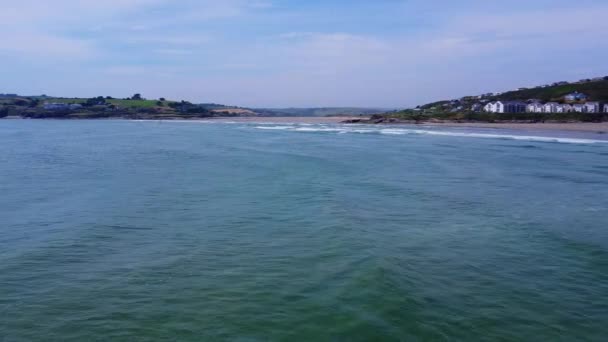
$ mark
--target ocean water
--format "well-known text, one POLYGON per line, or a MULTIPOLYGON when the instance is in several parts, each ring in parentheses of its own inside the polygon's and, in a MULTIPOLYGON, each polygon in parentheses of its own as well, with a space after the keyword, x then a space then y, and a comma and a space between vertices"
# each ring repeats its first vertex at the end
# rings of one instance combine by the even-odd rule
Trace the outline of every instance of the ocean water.
POLYGON ((369 126, 238 123, 0 120, 0 341, 226 341, 347 341, 605 341, 608 335, 608 138, 601 135, 393 126, 369 126))

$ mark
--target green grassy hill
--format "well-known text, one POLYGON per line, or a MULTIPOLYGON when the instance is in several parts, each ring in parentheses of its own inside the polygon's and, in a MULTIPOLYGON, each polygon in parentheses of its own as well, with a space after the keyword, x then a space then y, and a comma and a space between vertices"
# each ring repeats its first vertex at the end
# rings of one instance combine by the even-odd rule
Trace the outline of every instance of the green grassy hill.
POLYGON ((211 103, 194 104, 182 101, 137 98, 133 99, 117 99, 110 97, 80 98, 56 97, 43 95, 39 96, 20 96, 13 94, 0 94, 0 112, 4 115, 14 115, 33 118, 90 118, 113 117, 136 118, 158 118, 217 117, 252 116, 265 116, 269 117, 288 116, 318 117, 343 115, 350 116, 369 115, 386 111, 381 109, 345 107, 331 108, 291 108, 255 109, 211 103), (67 110, 57 110, 45 109, 45 103, 74 104, 81 104, 81 108, 71 108, 67 110))
POLYGON ((493 97, 492 99, 499 100, 519 100, 538 99, 542 101, 561 101, 564 96, 573 92, 578 92, 583 93, 589 96, 589 101, 593 101, 608 102, 608 80, 601 80, 582 83, 574 83, 545 87, 540 87, 522 90, 506 92, 498 96, 493 97))
MULTIPOLYGON (((116 99, 105 99, 106 103, 121 107, 130 108, 153 108, 158 106, 158 100, 144 100, 146 99, 138 100, 116 99)), ((46 97, 44 100, 48 102, 57 103, 73 104, 71 103, 80 104, 84 103, 89 99, 83 98, 73 98, 51 97, 46 97)), ((171 103, 177 101, 165 101, 165 103, 171 103)))
POLYGON ((445 100, 438 101, 420 106, 415 109, 409 109, 398 111, 390 112, 374 116, 373 120, 380 121, 387 119, 422 121, 437 119, 438 120, 455 120, 491 122, 498 121, 531 121, 535 122, 550 121, 608 121, 608 113, 493 113, 487 113, 473 110, 473 105, 482 105, 490 101, 509 101, 518 100, 523 101, 532 100, 564 102, 564 96, 574 92, 582 93, 588 96, 587 101, 597 101, 603 103, 608 103, 608 78, 570 83, 563 83, 518 90, 495 95, 488 94, 479 96, 466 96, 459 99, 445 100))
POLYGON ((109 97, 77 98, 42 96, 13 96, 5 95, 0 97, 0 113, 4 116, 20 116, 30 118, 58 118, 71 119, 104 118, 156 119, 185 118, 201 118, 224 115, 222 113, 216 113, 201 106, 184 101, 167 101, 163 99, 145 99, 141 98, 125 99, 116 99, 109 97), (63 104, 68 105, 77 104, 81 106, 71 106, 48 108, 44 104, 63 104))

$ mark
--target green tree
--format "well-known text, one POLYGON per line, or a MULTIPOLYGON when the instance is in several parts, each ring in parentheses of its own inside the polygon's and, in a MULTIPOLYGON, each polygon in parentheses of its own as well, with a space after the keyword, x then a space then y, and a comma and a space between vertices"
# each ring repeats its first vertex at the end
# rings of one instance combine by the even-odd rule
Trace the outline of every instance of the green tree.
POLYGON ((134 100, 141 100, 143 99, 141 95, 142 94, 137 93, 133 95, 131 99, 134 100))
POLYGON ((29 107, 33 108, 37 107, 40 103, 40 100, 36 98, 32 99, 30 101, 29 107))
POLYGON ((89 107, 97 105, 104 105, 106 102, 105 98, 102 96, 98 96, 98 97, 87 99, 85 103, 83 103, 83 106, 89 107))

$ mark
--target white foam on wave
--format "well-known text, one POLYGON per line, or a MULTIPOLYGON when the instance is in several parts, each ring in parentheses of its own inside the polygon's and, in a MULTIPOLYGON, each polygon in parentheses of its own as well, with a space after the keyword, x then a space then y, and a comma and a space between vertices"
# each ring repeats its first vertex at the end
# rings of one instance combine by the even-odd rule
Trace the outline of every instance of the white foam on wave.
POLYGON ((473 138, 496 139, 527 141, 555 143, 586 144, 608 143, 608 140, 602 140, 578 138, 538 136, 534 136, 510 134, 501 134, 466 132, 431 130, 396 128, 362 128, 351 125, 334 126, 320 125, 307 125, 305 128, 300 125, 292 125, 288 126, 285 125, 281 126, 256 126, 257 129, 272 130, 281 130, 312 133, 316 132, 323 133, 331 133, 344 134, 349 133, 372 134, 397 135, 423 135, 444 136, 473 138))
POLYGON ((404 130, 400 129, 384 129, 380 130, 381 135, 382 134, 393 135, 400 135, 411 134, 415 134, 415 132, 411 131, 404 130))
POLYGON ((167 124, 174 123, 179 123, 200 124, 208 124, 227 123, 231 123, 229 122, 216 122, 209 120, 181 120, 177 119, 173 120, 161 119, 163 120, 143 119, 131 119, 130 122, 154 123, 158 123, 162 124, 167 123, 167 124))
POLYGON ((294 126, 257 126, 254 128, 258 129, 267 130, 289 130, 295 128, 294 126))
POLYGON ((348 132, 344 129, 336 128, 328 128, 324 127, 320 128, 302 127, 298 127, 293 129, 294 131, 303 132, 348 132))
POLYGON ((555 137, 533 136, 506 134, 471 133, 443 131, 425 130, 411 130, 418 134, 434 135, 443 136, 465 137, 478 138, 500 139, 515 140, 545 142, 569 143, 578 144, 608 143, 608 141, 589 139, 573 138, 555 137))

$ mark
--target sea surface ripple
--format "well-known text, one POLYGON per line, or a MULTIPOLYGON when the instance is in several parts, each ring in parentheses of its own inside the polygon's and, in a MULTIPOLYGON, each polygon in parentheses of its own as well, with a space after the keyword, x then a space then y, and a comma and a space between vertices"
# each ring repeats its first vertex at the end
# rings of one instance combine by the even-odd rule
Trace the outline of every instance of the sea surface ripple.
POLYGON ((300 340, 304 341, 369 340, 605 341, 608 331, 608 143, 600 135, 400 126, 384 126, 169 122, 2 120, 0 128, 0 341, 300 340))

